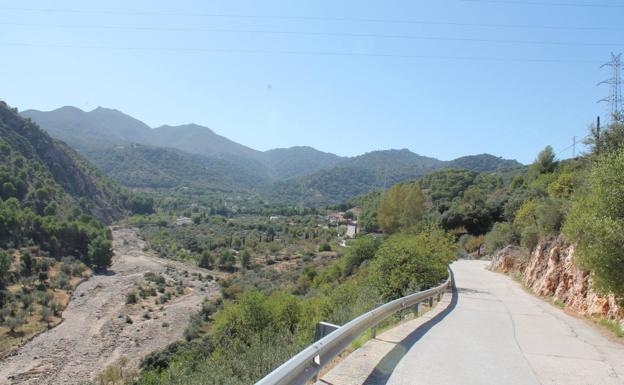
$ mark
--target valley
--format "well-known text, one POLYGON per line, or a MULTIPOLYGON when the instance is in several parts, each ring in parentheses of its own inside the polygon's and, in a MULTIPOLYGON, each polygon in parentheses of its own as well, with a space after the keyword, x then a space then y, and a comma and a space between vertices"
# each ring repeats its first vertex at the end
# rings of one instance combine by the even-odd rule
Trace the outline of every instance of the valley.
POLYGON ((140 360, 147 354, 182 338, 191 314, 197 312, 204 301, 217 295, 219 287, 214 281, 202 278, 214 273, 204 269, 191 267, 174 261, 157 258, 144 250, 146 245, 138 236, 136 228, 113 228, 113 247, 115 254, 112 265, 106 274, 96 275, 79 285, 74 292, 68 306, 63 313, 63 322, 54 328, 35 337, 0 364, 0 384, 76 384, 89 382, 111 365, 123 362, 123 371, 134 372, 140 360), (145 285, 146 272, 164 277, 166 287, 182 287, 180 294, 175 295, 167 302, 159 304, 149 297, 129 305, 126 297, 140 285, 145 285))
POLYGON ((624 2, 615 0, 458 0, 449 2, 267 1, 25 1, 0 3, 0 44, 3 54, 0 102, 0 385, 477 385, 624 385, 624 128, 623 57, 617 39, 624 2))

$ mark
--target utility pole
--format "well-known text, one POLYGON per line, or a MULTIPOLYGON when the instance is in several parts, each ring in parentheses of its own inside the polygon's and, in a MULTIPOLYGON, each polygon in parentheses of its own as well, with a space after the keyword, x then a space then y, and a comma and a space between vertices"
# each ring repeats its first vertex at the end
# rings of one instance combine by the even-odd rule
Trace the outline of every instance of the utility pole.
POLYGON ((595 149, 597 154, 600 154, 601 150, 601 144, 600 131, 601 127, 600 126, 600 116, 597 116, 596 131, 595 149))
POLYGON ((622 54, 615 55, 614 53, 611 53, 612 59, 611 61, 602 65, 601 68, 607 67, 607 66, 612 68, 612 77, 597 84, 599 85, 606 84, 610 85, 611 90, 609 96, 599 101, 600 102, 608 102, 610 105, 610 113, 614 122, 620 122, 624 121, 623 110, 622 111, 623 104, 621 86, 622 81, 621 74, 621 69, 622 63, 621 58, 622 54))

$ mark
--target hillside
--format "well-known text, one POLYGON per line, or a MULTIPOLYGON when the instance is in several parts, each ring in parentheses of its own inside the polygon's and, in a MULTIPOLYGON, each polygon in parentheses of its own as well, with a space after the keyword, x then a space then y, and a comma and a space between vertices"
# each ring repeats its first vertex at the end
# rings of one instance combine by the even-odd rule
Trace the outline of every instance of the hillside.
POLYGON ((58 109, 46 112, 35 110, 26 110, 21 112, 22 116, 31 119, 45 129, 50 135, 63 141, 82 152, 130 142, 139 143, 146 143, 150 141, 152 131, 150 127, 138 120, 117 110, 99 107, 87 113, 75 107, 67 106, 58 109))
POLYGON ((65 144, 53 139, 35 124, 20 117, 16 110, 11 109, 4 103, 0 103, 0 129, 3 152, 1 182, 3 189, 3 198, 15 197, 25 206, 29 207, 39 214, 43 214, 44 208, 54 202, 60 209, 78 206, 82 211, 105 221, 118 217, 123 212, 123 199, 120 188, 88 163, 72 149, 65 144))
POLYGON ((123 185, 133 188, 162 188, 193 187, 199 189, 209 189, 223 191, 232 191, 249 189, 266 180, 247 168, 226 160, 185 153, 179 150, 134 144, 127 144, 108 149, 91 151, 88 156, 98 168, 123 185))
POLYGON ((462 169, 478 172, 488 172, 500 170, 507 170, 517 168, 523 166, 522 164, 515 160, 510 160, 488 154, 482 154, 478 155, 466 156, 455 159, 446 163, 445 168, 462 169))
POLYGON ((86 112, 73 107, 65 107, 49 112, 30 110, 21 113, 39 123, 53 135, 68 142, 106 173, 125 186, 136 188, 168 188, 184 186, 201 190, 228 191, 254 190, 271 203, 306 206, 334 204, 378 188, 384 189, 396 183, 421 177, 436 170, 448 168, 485 172, 509 170, 522 166, 517 162, 486 154, 462 157, 451 161, 444 161, 416 154, 406 149, 400 150, 373 151, 359 156, 347 158, 301 146, 275 149, 263 152, 239 144, 200 125, 163 126, 153 129, 138 120, 116 110, 101 108, 86 112))
POLYGON ((187 125, 173 126, 166 125, 153 129, 150 141, 154 146, 169 147, 179 149, 186 152, 207 156, 224 158, 231 157, 246 158, 256 160, 260 160, 262 156, 261 152, 239 144, 223 136, 217 134, 209 128, 195 124, 185 124, 187 125))
POLYGON ((522 166, 517 161, 507 160, 490 155, 467 156, 446 162, 412 153, 410 150, 397 150, 375 151, 343 161, 335 167, 317 172, 310 175, 276 183, 267 188, 262 192, 274 202, 286 202, 290 204, 308 206, 334 204, 346 201, 358 195, 377 189, 385 189, 397 183, 418 178, 440 169, 462 169, 479 172, 488 172, 509 170, 522 166))
MULTIPOLYGON (((74 107, 63 107, 52 111, 27 110, 22 112, 22 116, 29 118, 36 122, 53 136, 66 142, 75 148, 92 161, 97 162, 102 160, 101 155, 115 146, 134 143, 158 147, 173 148, 187 153, 201 155, 202 159, 211 158, 232 163, 231 168, 221 164, 226 172, 221 176, 226 177, 234 175, 243 167, 261 179, 278 180, 307 174, 335 164, 340 160, 339 156, 318 151, 308 147, 294 147, 287 149, 279 149, 263 152, 244 146, 216 133, 209 128, 195 124, 172 126, 166 125, 152 129, 144 123, 119 111, 100 107, 92 111, 86 112, 74 107)), ((124 180, 132 176, 125 174, 124 180)), ((118 175, 123 171, 117 170, 118 175)))
POLYGON ((272 170, 272 174, 275 179, 286 179, 310 174, 319 170, 329 168, 337 165, 345 159, 334 154, 323 152, 307 146, 299 146, 295 147, 274 149, 263 152, 264 163, 272 170))

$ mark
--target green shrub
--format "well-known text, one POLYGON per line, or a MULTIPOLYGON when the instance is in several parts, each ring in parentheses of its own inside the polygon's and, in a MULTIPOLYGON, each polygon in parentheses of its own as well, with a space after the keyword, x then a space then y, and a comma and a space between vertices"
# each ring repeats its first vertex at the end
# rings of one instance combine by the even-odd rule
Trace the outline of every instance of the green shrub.
POLYGON ((328 252, 332 250, 331 245, 328 243, 322 243, 319 247, 319 251, 322 252, 328 252))
POLYGON ((363 262, 373 258, 380 243, 370 236, 365 236, 358 238, 351 243, 351 246, 346 253, 344 258, 343 275, 346 276, 351 275, 363 262))
POLYGON ((563 229, 566 236, 569 240, 577 243, 575 257, 581 267, 593 273, 597 287, 605 291, 610 291, 621 297, 624 296, 624 182, 624 149, 604 155, 596 161, 591 170, 587 183, 587 190, 577 195, 563 229))
POLYGON ((380 293, 385 300, 389 300, 404 296, 412 292, 435 286, 448 276, 447 270, 448 266, 457 256, 457 252, 454 240, 439 229, 430 228, 415 235, 400 234, 390 238, 380 246, 371 265, 371 273, 375 278, 380 293))
POLYGON ((133 304, 137 303, 138 299, 136 292, 132 291, 133 292, 129 292, 126 296, 126 304, 133 304))
POLYGON ((512 244, 516 244, 518 241, 518 236, 512 224, 505 222, 500 222, 495 224, 490 232, 486 235, 485 240, 485 248, 486 252, 492 254, 508 245, 512 244))

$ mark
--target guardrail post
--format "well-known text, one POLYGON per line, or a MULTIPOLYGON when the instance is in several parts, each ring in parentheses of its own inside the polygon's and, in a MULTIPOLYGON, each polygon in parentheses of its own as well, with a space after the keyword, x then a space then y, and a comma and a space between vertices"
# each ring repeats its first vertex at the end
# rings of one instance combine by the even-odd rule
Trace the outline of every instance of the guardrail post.
POLYGON ((420 302, 419 302, 414 305, 413 306, 413 311, 417 318, 419 316, 420 312, 420 302))
POLYGON ((442 293, 438 293, 437 298, 437 302, 440 302, 442 297, 442 293))
POLYGON ((430 296, 428 300, 429 304, 429 307, 432 308, 433 308, 434 299, 433 296, 431 298, 430 296))
MULTIPOLYGON (((375 339, 377 334, 377 325, 371 327, 371 339, 375 339)), ((375 305, 375 309, 383 305, 384 304, 376 303, 375 305)))
POLYGON ((318 341, 332 332, 338 329, 340 326, 336 325, 326 322, 318 322, 315 329, 315 333, 314 342, 318 341))

